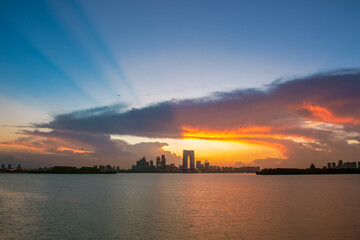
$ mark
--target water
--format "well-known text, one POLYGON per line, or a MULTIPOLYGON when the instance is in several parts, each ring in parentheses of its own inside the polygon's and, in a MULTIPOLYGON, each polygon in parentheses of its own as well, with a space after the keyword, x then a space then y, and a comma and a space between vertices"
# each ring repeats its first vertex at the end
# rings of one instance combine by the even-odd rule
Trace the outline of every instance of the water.
POLYGON ((105 175, 60 175, 0 174, 0 239, 7 239, 360 239, 360 175, 261 176, 250 174, 127 174, 105 175))

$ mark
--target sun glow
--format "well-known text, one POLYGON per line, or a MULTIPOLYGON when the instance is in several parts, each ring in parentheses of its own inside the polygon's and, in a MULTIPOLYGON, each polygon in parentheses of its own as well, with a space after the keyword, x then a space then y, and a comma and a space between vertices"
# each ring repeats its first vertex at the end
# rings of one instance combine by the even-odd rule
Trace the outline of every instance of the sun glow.
POLYGON ((214 140, 223 141, 240 142, 244 144, 261 145, 271 146, 275 147, 279 145, 279 144, 275 142, 271 142, 270 140, 290 140, 299 143, 304 143, 313 142, 314 140, 310 138, 302 137, 304 136, 288 135, 272 133, 275 129, 271 127, 263 126, 256 126, 252 127, 240 128, 228 130, 222 130, 200 129, 187 126, 183 126, 183 139, 195 139, 214 140))
MULTIPOLYGON (((123 140, 131 144, 135 144, 143 142, 160 142, 168 144, 161 148, 177 155, 181 157, 184 149, 191 149, 195 150, 196 159, 202 161, 209 160, 211 164, 227 166, 232 166, 237 162, 249 163, 255 159, 263 159, 268 157, 275 158, 285 158, 281 151, 276 148, 263 145, 244 144, 240 142, 199 139, 170 139, 172 138, 160 139, 119 135, 111 135, 111 140, 123 140)), ((153 155, 148 157, 154 157, 153 155)))

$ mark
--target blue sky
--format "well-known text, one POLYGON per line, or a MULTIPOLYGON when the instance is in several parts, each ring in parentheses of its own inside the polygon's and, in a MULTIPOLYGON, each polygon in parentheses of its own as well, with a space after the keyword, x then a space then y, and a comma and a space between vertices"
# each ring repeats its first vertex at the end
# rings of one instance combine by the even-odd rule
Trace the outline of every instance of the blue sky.
POLYGON ((279 78, 289 78, 338 68, 359 67, 360 57, 359 1, 353 1, 105 1, 101 4, 97 1, 2 1, 1 13, 0 77, 0 95, 45 111, 62 112, 120 102, 124 102, 134 106, 143 106, 153 102, 174 98, 200 97, 215 91, 224 91, 238 88, 261 87, 279 78))

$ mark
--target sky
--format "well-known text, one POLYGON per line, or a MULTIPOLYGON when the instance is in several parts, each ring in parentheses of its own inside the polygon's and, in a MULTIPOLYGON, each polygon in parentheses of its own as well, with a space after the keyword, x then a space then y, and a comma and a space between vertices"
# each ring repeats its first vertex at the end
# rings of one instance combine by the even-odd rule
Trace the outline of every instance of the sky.
POLYGON ((228 166, 257 165, 264 167, 307 167, 312 163, 320 167, 331 161, 360 161, 360 27, 360 1, 126 1, 10 1, 2 0, 0 7, 0 163, 22 164, 25 168, 60 165, 87 166, 112 164, 126 169, 144 155, 150 160, 163 153, 171 163, 181 164, 182 149, 194 149, 196 160, 209 160, 211 164, 228 166))

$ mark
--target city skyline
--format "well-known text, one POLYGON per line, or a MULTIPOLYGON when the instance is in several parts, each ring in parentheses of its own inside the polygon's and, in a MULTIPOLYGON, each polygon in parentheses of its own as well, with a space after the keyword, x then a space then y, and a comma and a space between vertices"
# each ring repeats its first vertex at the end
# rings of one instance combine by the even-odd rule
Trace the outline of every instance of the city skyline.
POLYGON ((139 4, 127 2, 106 1, 101 6, 95 1, 79 1, 53 2, 3 1, 0 10, 0 161, 30 167, 61 165, 82 166, 110 164, 127 168, 140 156, 164 156, 178 165, 182 163, 182 149, 194 149, 197 153, 196 159, 207 160, 221 166, 248 165, 259 165, 263 167, 307 167, 312 163, 319 166, 342 159, 352 162, 360 159, 360 46, 360 33, 355 30, 360 19, 358 1, 327 2, 323 1, 282 2, 276 5, 266 1, 253 2, 187 1, 172 2, 160 1, 139 4))

